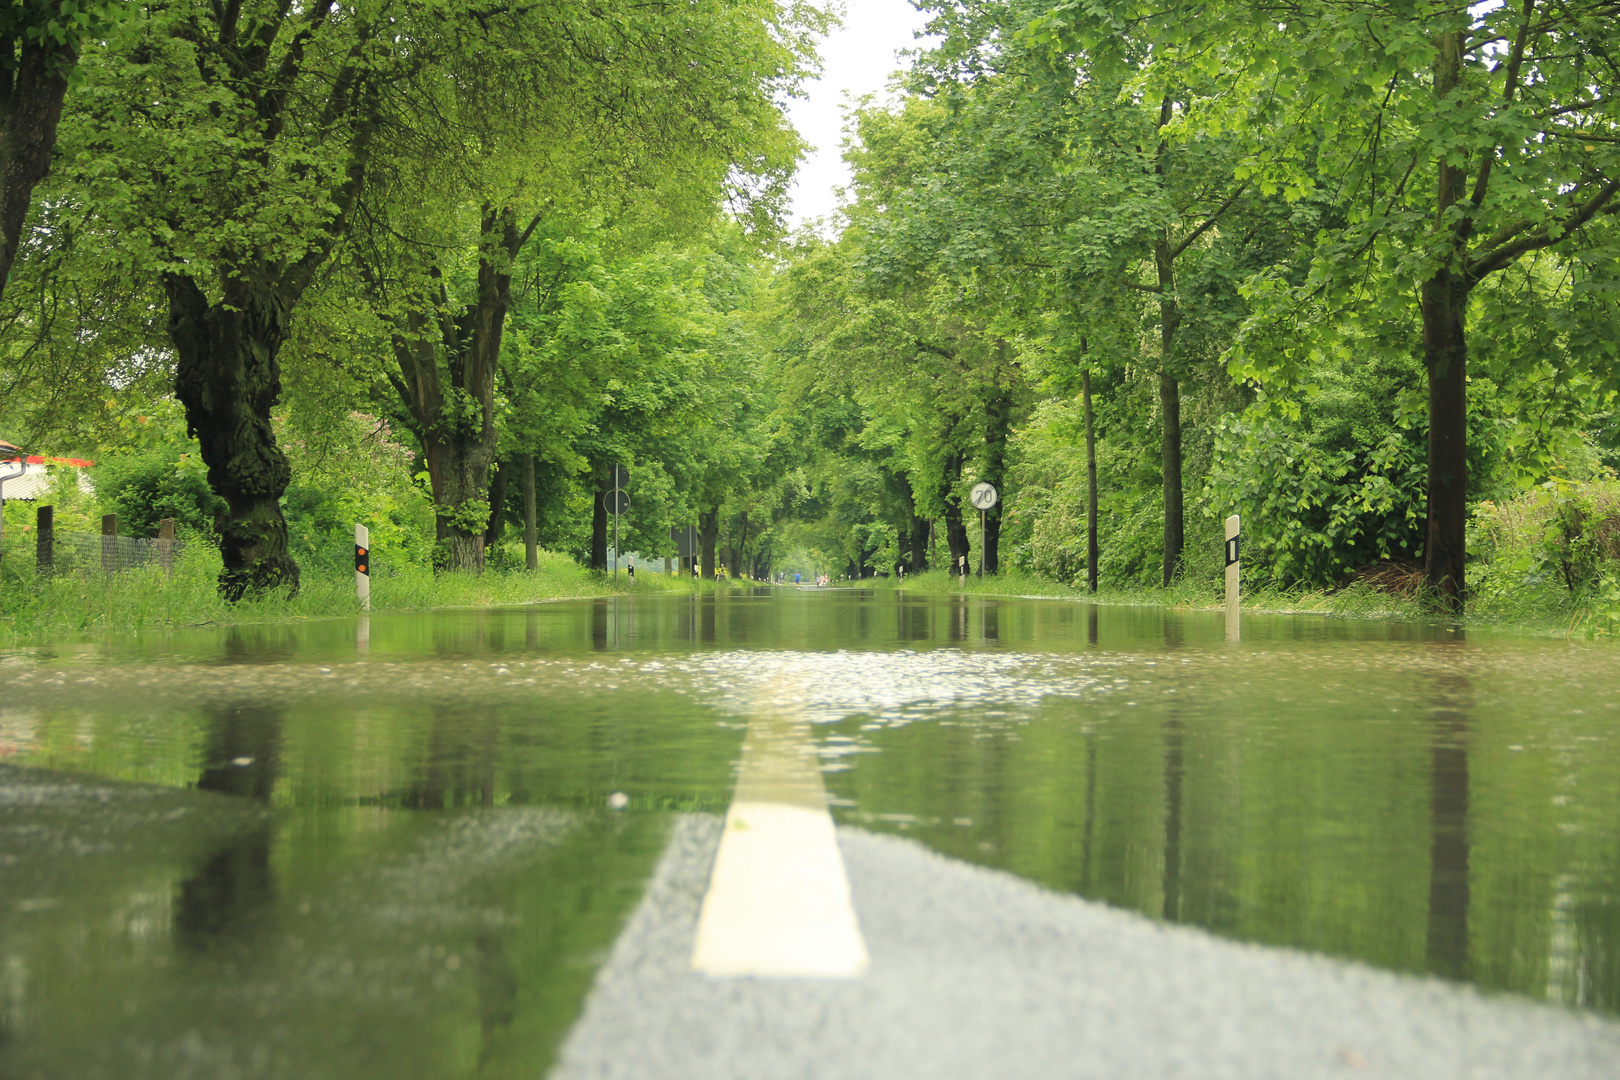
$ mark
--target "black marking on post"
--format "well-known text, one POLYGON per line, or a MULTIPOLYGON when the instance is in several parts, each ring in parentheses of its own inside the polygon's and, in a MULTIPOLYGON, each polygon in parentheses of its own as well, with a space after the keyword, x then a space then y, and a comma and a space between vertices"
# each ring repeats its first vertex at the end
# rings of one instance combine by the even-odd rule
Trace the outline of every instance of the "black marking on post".
POLYGON ((355 565, 356 571, 369 577, 369 561, 367 548, 357 544, 355 547, 355 565))
POLYGON ((1235 536, 1225 541, 1226 552, 1225 561, 1225 565, 1229 567, 1235 563, 1239 562, 1239 537, 1235 536))

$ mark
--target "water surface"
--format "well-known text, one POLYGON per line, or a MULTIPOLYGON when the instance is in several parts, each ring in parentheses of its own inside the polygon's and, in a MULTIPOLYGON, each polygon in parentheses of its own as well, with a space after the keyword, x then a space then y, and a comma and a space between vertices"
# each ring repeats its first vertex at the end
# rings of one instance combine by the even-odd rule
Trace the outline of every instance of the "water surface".
POLYGON ((662 846, 672 811, 724 809, 747 719, 764 711, 812 720, 836 814, 847 823, 906 834, 951 856, 1005 869, 1052 887, 1244 940, 1286 945, 1602 1011, 1620 1011, 1620 654, 1607 646, 1460 633, 1445 627, 1288 617, 1246 617, 1242 644, 1226 644, 1219 614, 831 590, 763 590, 718 596, 607 600, 136 637, 0 656, 0 1073, 8 1077, 533 1077, 543 1070, 662 846))

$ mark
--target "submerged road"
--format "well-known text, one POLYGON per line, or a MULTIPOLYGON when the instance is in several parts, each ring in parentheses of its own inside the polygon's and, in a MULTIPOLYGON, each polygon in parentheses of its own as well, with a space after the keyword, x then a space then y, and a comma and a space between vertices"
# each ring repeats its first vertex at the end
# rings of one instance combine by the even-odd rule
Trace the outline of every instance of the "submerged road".
POLYGON ((1418 1080, 1582 1080, 1620 1076, 1620 1022, 1425 978, 1405 976, 1295 951, 1236 943, 1040 888, 1011 875, 950 860, 908 840, 843 827, 836 835, 870 962, 861 976, 845 979, 717 977, 693 971, 694 938, 723 827, 719 817, 682 817, 645 895, 605 963, 551 1074, 552 1080, 866 1078, 1047 1077, 1216 1080, 1382 1077, 1418 1080))

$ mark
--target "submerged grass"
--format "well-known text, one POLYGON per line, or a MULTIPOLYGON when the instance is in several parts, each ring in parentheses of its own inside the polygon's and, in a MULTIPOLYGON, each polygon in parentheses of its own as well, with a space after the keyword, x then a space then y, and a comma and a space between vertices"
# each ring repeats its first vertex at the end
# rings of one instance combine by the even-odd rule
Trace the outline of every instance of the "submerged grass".
MULTIPOLYGON (((108 574, 94 572, 48 577, 35 576, 31 564, 12 557, 0 561, 0 647, 99 637, 106 634, 198 626, 293 620, 351 615, 357 610, 353 572, 306 569, 296 596, 279 591, 228 603, 217 593, 218 553, 196 548, 176 561, 172 575, 154 565, 108 574)), ((624 574, 618 577, 585 570, 567 556, 543 551, 537 571, 488 570, 482 574, 433 572, 424 566, 403 566, 373 575, 370 601, 374 612, 511 605, 618 594, 692 590, 694 583, 643 570, 632 586, 624 574)))

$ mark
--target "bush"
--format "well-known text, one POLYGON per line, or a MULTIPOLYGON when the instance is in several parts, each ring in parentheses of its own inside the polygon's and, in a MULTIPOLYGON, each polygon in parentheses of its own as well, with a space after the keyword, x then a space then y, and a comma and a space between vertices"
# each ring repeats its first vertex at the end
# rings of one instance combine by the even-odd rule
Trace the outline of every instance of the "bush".
POLYGON ((1562 588, 1571 598, 1589 598, 1620 577, 1620 484, 1611 477, 1589 481, 1551 480, 1502 503, 1484 501, 1475 508, 1470 533, 1471 557, 1485 567, 1475 592, 1489 588, 1496 591, 1552 585, 1562 588))
POLYGON ((134 537, 155 537, 162 519, 173 518, 179 528, 203 535, 212 535, 216 516, 226 510, 226 503, 211 491, 197 442, 187 434, 182 408, 176 401, 169 399, 158 402, 151 413, 121 420, 119 444, 99 454, 90 474, 104 512, 118 513, 120 533, 134 537))
POLYGON ((351 413, 324 425, 320 431, 285 430, 277 435, 293 466, 293 479, 282 502, 293 556, 303 568, 335 571, 352 566, 354 525, 366 524, 379 569, 428 565, 434 545, 435 531, 431 496, 411 475, 413 452, 395 440, 386 421, 364 413, 351 413))

